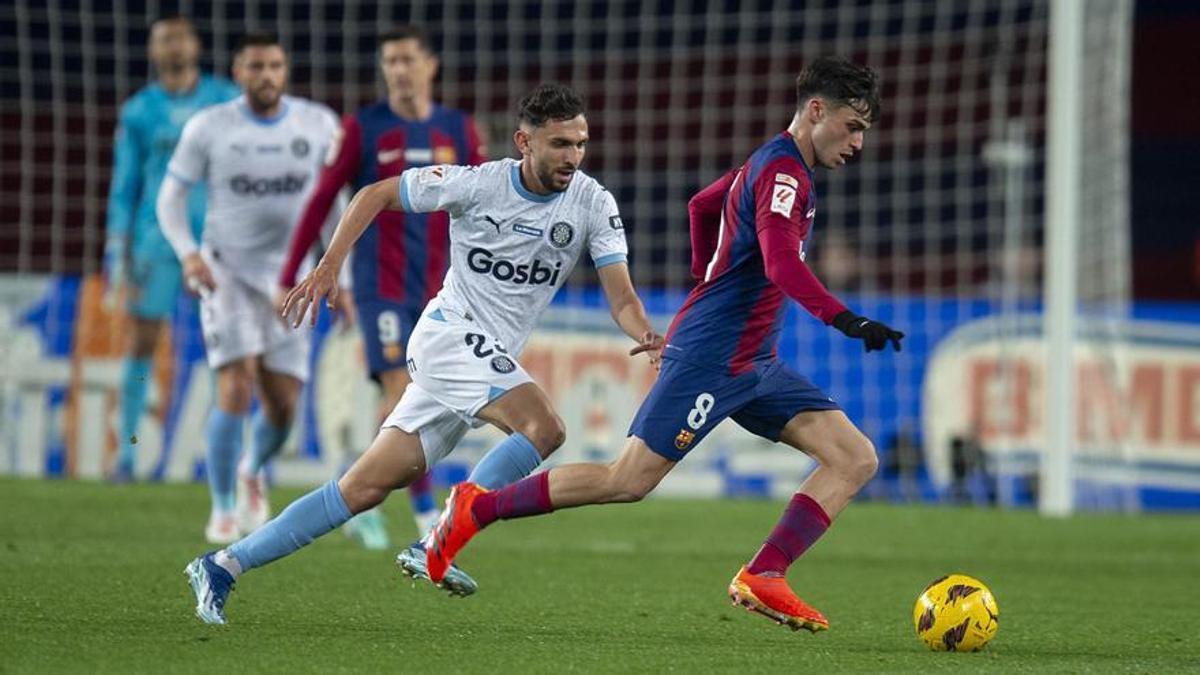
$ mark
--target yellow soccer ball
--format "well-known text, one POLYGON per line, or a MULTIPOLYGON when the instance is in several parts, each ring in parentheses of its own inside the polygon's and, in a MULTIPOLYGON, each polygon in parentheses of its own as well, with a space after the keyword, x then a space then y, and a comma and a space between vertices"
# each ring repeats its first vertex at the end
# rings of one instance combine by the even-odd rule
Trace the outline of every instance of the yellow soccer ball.
POLYGON ((994 638, 998 628, 999 611, 995 598, 986 585, 974 578, 960 574, 954 574, 936 579, 925 588, 918 598, 912 615, 917 636, 930 649, 936 651, 979 651, 994 638))

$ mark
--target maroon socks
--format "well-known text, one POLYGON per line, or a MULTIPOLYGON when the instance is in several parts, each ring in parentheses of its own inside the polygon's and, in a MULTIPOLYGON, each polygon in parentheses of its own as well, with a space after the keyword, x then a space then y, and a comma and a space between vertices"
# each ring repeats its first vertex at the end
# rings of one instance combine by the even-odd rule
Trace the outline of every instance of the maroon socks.
POLYGON ((476 498, 472 506, 472 515, 478 527, 482 529, 499 519, 511 519, 553 512, 549 491, 549 471, 544 471, 525 478, 508 486, 481 494, 476 498))
POLYGON ((797 493, 793 497, 780 519, 758 552, 746 567, 751 574, 775 573, 782 576, 793 562, 817 541, 830 525, 830 518, 817 502, 805 494, 797 493))

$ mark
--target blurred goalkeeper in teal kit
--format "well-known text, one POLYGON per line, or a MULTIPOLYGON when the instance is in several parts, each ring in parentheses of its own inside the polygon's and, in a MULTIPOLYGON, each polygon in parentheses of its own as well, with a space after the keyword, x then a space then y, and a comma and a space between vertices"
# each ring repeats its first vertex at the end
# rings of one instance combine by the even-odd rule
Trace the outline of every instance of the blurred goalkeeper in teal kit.
MULTIPOLYGON (((200 73, 198 65, 201 44, 193 23, 183 16, 165 16, 151 24, 147 52, 156 78, 128 99, 121 108, 114 144, 114 164, 108 208, 105 258, 106 300, 111 304, 123 296, 134 324, 121 384, 120 443, 118 460, 110 476, 117 483, 133 480, 136 461, 135 440, 138 423, 144 411, 152 357, 164 324, 174 308, 182 286, 181 269, 172 249, 160 231, 155 212, 156 197, 168 163, 186 121, 199 109, 236 98, 241 91, 229 80, 200 73)), ((205 200, 204 190, 192 190, 189 206, 190 221, 197 236, 202 226, 205 200)))

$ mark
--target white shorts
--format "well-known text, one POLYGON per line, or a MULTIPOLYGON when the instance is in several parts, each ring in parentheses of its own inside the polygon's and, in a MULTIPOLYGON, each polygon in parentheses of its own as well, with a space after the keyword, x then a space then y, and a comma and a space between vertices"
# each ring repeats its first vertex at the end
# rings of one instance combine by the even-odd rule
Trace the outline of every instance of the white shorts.
POLYGON ((296 330, 285 324, 276 312, 271 297, 241 280, 226 267, 209 256, 205 256, 217 287, 201 301, 201 321, 208 365, 215 370, 236 360, 250 356, 262 356, 265 370, 288 375, 303 381, 308 380, 311 330, 306 323, 296 330))
POLYGON ((484 406, 507 391, 532 380, 524 368, 473 320, 431 303, 417 323, 408 343, 408 368, 412 381, 399 402, 382 425, 420 435, 428 469, 432 468, 454 448, 468 429, 484 424, 474 417, 484 406))

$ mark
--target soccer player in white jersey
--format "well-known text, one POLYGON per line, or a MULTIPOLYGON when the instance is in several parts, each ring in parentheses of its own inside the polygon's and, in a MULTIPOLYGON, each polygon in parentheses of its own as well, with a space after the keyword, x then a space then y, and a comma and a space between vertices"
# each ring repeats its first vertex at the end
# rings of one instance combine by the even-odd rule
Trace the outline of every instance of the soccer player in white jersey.
MULTIPOLYGON (((593 260, 614 320, 638 344, 629 354, 648 353, 657 364, 663 340, 651 327, 629 277, 623 226, 614 198, 597 181, 578 170, 589 138, 582 100, 574 91, 559 85, 541 85, 522 100, 514 139, 523 159, 505 159, 476 166, 439 165, 415 169, 359 190, 340 222, 328 250, 314 271, 288 295, 283 313, 297 323, 315 317, 319 304, 338 300, 337 275, 353 243, 384 208, 450 213, 451 266, 441 291, 426 308, 410 338, 407 364, 413 380, 372 444, 344 476, 300 498, 265 526, 228 548, 196 558, 186 568, 197 600, 196 613, 206 623, 225 623, 224 606, 236 577, 291 553, 359 513, 382 502, 391 491, 406 486, 450 452, 469 428, 488 422, 510 434, 477 465, 471 476, 498 487, 528 474, 566 439, 563 424, 546 395, 516 361, 535 323, 585 250, 593 260)), ((444 587, 458 594, 471 591, 458 586, 452 570, 445 578, 444 587)))
MULTIPOLYGON (((207 426, 207 469, 213 508, 204 534, 210 543, 226 544, 256 528, 270 517, 264 495, 240 495, 235 513, 235 481, 245 422, 256 390, 261 407, 252 422, 253 456, 267 458, 282 446, 290 429, 301 387, 308 376, 310 333, 292 330, 275 314, 275 281, 284 261, 292 229, 315 181, 339 120, 327 106, 283 94, 289 73, 286 53, 274 35, 252 34, 243 37, 235 57, 234 74, 244 93, 239 99, 206 109, 189 120, 169 164, 157 204, 159 223, 181 262, 187 285, 202 296, 201 318, 208 363, 216 371, 217 395, 207 426), (209 187, 203 243, 197 244, 186 221, 185 205, 189 186, 204 179, 209 187)), ((261 493, 262 476, 254 483, 261 493)))

